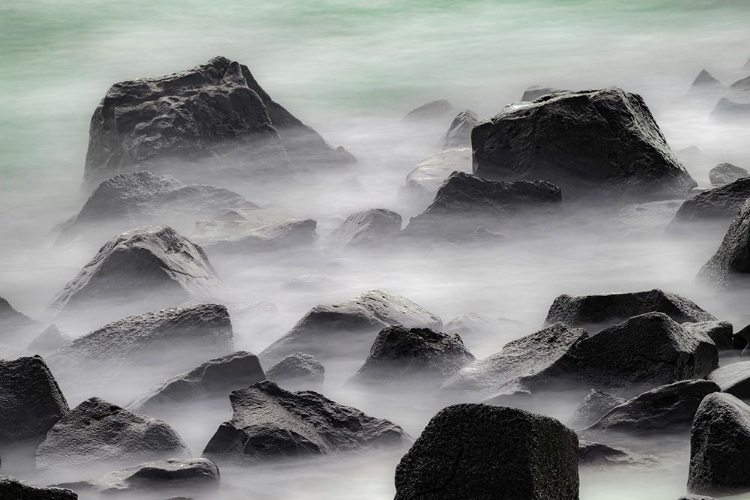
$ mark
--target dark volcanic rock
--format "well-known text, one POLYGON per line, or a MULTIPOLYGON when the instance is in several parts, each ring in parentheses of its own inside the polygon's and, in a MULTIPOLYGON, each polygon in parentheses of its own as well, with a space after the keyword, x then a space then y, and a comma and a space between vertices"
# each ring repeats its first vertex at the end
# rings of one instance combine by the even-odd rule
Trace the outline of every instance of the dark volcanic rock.
POLYGON ((351 384, 378 385, 389 387, 403 384, 411 387, 415 384, 433 386, 439 386, 465 365, 475 360, 474 356, 466 349, 459 335, 439 332, 423 328, 406 328, 402 326, 392 326, 382 330, 377 337, 365 362, 350 380, 351 384))
POLYGON ((433 500, 480 499, 497 498, 539 500, 549 499, 564 500, 577 500, 579 487, 578 468, 578 439, 575 433, 554 419, 515 409, 472 404, 448 406, 435 415, 409 451, 401 460, 396 470, 396 500, 428 499, 433 500))
POLYGON ((456 112, 450 102, 444 99, 439 100, 431 101, 410 111, 405 117, 405 121, 416 122, 434 120, 440 119, 451 113, 456 112))
POLYGON ((686 323, 682 325, 688 331, 705 335, 709 337, 716 345, 719 350, 730 350, 734 349, 733 334, 733 325, 725 321, 704 321, 706 322, 686 323))
POLYGON ((0 498, 10 500, 77 500, 78 496, 74 491, 67 489, 51 487, 49 488, 37 487, 9 476, 0 476, 0 498))
POLYGON ((36 461, 38 469, 45 471, 66 469, 91 474, 92 469, 106 470, 113 466, 132 465, 147 461, 163 459, 171 457, 187 457, 191 454, 180 437, 168 424, 156 419, 135 414, 95 397, 83 402, 68 413, 50 429, 45 440, 40 444, 36 451, 36 461))
POLYGON ((97 254, 53 300, 51 309, 70 314, 82 309, 103 308, 116 308, 118 313, 124 310, 131 314, 177 304, 190 298, 207 294, 218 284, 218 277, 202 249, 167 226, 162 225, 138 228, 115 237, 102 247, 97 254))
POLYGON ((400 232, 403 218, 397 213, 386 209, 372 209, 352 214, 340 225, 329 234, 325 241, 327 245, 334 247, 347 247, 372 248, 383 244, 400 232))
POLYGON ((325 368, 314 356, 301 352, 297 352, 286 357, 269 369, 266 374, 268 380, 272 381, 279 385, 296 390, 304 388, 310 389, 319 388, 323 384, 325 377, 325 368))
POLYGON ((190 371, 176 376, 154 387, 127 407, 131 411, 152 414, 158 413, 162 410, 173 410, 178 409, 180 404, 194 402, 219 397, 223 398, 232 391, 265 380, 266 376, 257 357, 253 354, 243 351, 239 351, 229 355, 209 360, 190 371))
POLYGON ((702 309, 693 302, 684 297, 657 289, 639 292, 577 296, 561 295, 556 298, 551 306, 545 321, 545 325, 561 322, 574 327, 581 327, 592 331, 596 331, 621 322, 631 317, 650 312, 662 312, 678 323, 706 321, 716 321, 715 317, 702 309))
POLYGON ((290 392, 281 389, 271 381, 258 383, 246 389, 234 391, 229 395, 234 412, 231 420, 222 424, 206 446, 203 455, 219 463, 252 464, 275 459, 302 457, 401 445, 409 440, 401 428, 388 421, 371 417, 354 408, 340 405, 318 393, 310 391, 290 392))
POLYGON ((725 92, 725 86, 719 80, 714 77, 704 69, 699 74, 693 82, 690 89, 687 94, 690 99, 712 100, 714 103, 725 92))
POLYGON ((684 432, 690 429, 694 416, 702 400, 709 394, 721 391, 719 385, 709 380, 684 380, 648 391, 614 408, 583 432, 588 433, 594 433, 606 431, 615 431, 628 433, 671 432, 684 432))
POLYGON ((439 331, 442 327, 441 319, 408 299, 383 290, 371 290, 349 301, 338 304, 320 305, 313 308, 288 332, 281 338, 263 351, 260 356, 264 363, 275 362, 290 354, 297 352, 305 352, 311 354, 324 361, 338 357, 357 356, 365 357, 378 332, 387 326, 400 325, 410 328, 428 328, 439 331))
POLYGON ((232 352, 233 336, 231 321, 225 306, 214 304, 198 304, 190 306, 168 309, 122 319, 109 324, 91 333, 76 339, 49 357, 49 362, 61 380, 78 388, 97 390, 121 383, 121 394, 130 394, 133 398, 153 385, 170 377, 177 371, 191 369, 204 361, 207 356, 222 356, 232 352))
POLYGON ((666 230, 674 232, 686 232, 692 229, 697 232, 708 228, 725 231, 740 211, 744 203, 750 196, 750 178, 743 178, 720 187, 705 191, 684 202, 666 230))
POLYGON ((525 90, 522 96, 521 101, 527 102, 529 101, 533 101, 541 97, 546 96, 551 94, 564 93, 569 91, 549 87, 541 86, 531 86, 525 90))
POLYGON ((475 230, 480 225, 491 231, 518 230, 527 228, 534 218, 545 218, 559 213, 562 196, 559 188, 549 182, 536 181, 499 182, 482 179, 473 175, 461 172, 453 172, 439 190, 432 204, 422 213, 412 218, 408 225, 403 231, 403 235, 429 241, 436 239, 450 241, 458 240, 475 230))
POLYGON ((721 393, 713 393, 705 398, 696 412, 691 431, 691 456, 688 483, 689 491, 700 494, 730 494, 750 491, 750 415, 750 408, 732 395, 721 393))
POLYGON ((735 82, 729 87, 711 112, 711 116, 715 118, 735 120, 745 120, 750 118, 750 76, 749 76, 735 82))
POLYGON ((423 159, 407 176, 405 184, 400 188, 399 199, 406 204, 421 208, 430 205, 441 187, 454 171, 464 172, 468 174, 472 173, 472 150, 468 147, 448 149, 423 159))
POLYGON ((8 344, 16 347, 25 348, 32 339, 43 329, 43 325, 18 311, 5 299, 0 296, 0 344, 8 344))
POLYGON ((36 354, 45 355, 51 354, 69 343, 73 339, 62 333, 55 325, 51 325, 37 336, 28 346, 28 351, 36 354))
POLYGON ((750 233, 750 201, 746 201, 742 207, 739 214, 731 224, 718 250, 700 270, 697 276, 697 280, 719 291, 733 291, 747 289, 750 284, 750 233))
POLYGON ((507 181, 544 179, 560 187, 568 200, 584 198, 599 200, 635 199, 644 200, 683 198, 696 184, 672 152, 642 98, 617 88, 547 95, 530 103, 518 103, 508 106, 497 116, 476 126, 471 134, 474 156, 474 174, 482 178, 507 181))
POLYGON ((736 180, 750 176, 750 174, 746 169, 727 163, 723 163, 713 167, 709 173, 710 183, 716 186, 721 186, 735 182, 736 180))
POLYGON ((470 110, 466 110, 459 113, 454 119, 447 132, 443 149, 460 148, 471 147, 471 131, 480 121, 478 115, 470 110))
POLYGON ((599 391, 592 389, 583 400, 576 409, 568 424, 572 429, 579 429, 587 427, 596 422, 613 408, 626 402, 626 400, 603 391, 599 391))
POLYGON ((750 399, 750 361, 746 361, 731 364, 721 367, 708 374, 707 379, 718 384, 722 392, 728 393, 742 399, 750 399))

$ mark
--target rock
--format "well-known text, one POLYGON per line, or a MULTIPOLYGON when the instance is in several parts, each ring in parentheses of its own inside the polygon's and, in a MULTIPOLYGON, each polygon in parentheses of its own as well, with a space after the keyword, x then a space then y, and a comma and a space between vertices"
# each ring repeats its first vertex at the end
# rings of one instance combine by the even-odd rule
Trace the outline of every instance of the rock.
POLYGON ((676 152, 676 155, 682 164, 689 168, 702 168, 706 162, 706 155, 696 146, 689 146, 691 147, 684 148, 676 152))
POLYGON ((569 91, 549 87, 541 86, 531 86, 524 91, 521 101, 527 102, 529 101, 533 101, 541 97, 546 96, 552 94, 564 93, 569 91))
POLYGON ((412 122, 418 122, 435 120, 443 118, 447 115, 456 111, 450 103, 450 102, 444 99, 432 101, 410 111, 405 117, 405 121, 412 122))
POLYGON ((708 336, 714 343, 720 351, 729 350, 733 350, 733 325, 725 321, 705 321, 707 322, 685 323, 682 326, 688 331, 702 334, 708 336))
POLYGON ((750 201, 746 201, 740 210, 739 214, 731 224, 717 251, 700 270, 697 276, 698 281, 718 291, 736 291, 746 289, 750 283, 748 276, 750 272, 750 201))
POLYGON ((68 489, 37 487, 9 476, 0 476, 0 498, 11 500, 78 500, 78 495, 73 491, 68 489))
POLYGON ((750 118, 750 75, 733 83, 725 92, 716 105, 711 113, 712 118, 735 120, 741 120, 750 118))
POLYGON ((711 169, 709 173, 710 183, 716 186, 721 186, 732 183, 742 178, 750 176, 750 174, 746 169, 727 163, 722 163, 711 169))
POLYGON ((603 444, 589 441, 580 440, 578 454, 579 462, 579 466, 591 467, 612 466, 641 466, 653 464, 655 461, 652 457, 637 455, 630 452, 603 444))
POLYGON ((51 354, 69 343, 72 339, 63 333, 54 325, 50 325, 29 344, 28 351, 32 352, 36 354, 45 355, 51 354))
POLYGON ((591 232, 612 234, 615 238, 626 240, 645 236, 662 237, 666 228, 673 219, 682 204, 682 200, 664 200, 651 202, 630 204, 614 207, 610 210, 599 212, 596 218, 589 221, 586 229, 591 232))
POLYGON ((203 455, 221 464, 249 465, 282 458, 295 458, 401 445, 409 440, 401 428, 388 421, 371 417, 354 408, 340 405, 318 393, 310 391, 289 392, 282 389, 272 382, 265 381, 231 393, 230 400, 234 413, 231 420, 222 424, 206 446, 203 455))
POLYGON ((464 342, 471 350, 473 346, 482 347, 486 339, 499 337, 502 334, 523 334, 527 330, 523 323, 506 318, 492 318, 473 312, 460 315, 447 323, 445 327, 444 331, 459 335, 464 342))
POLYGON ((544 325, 561 322, 574 327, 580 327, 592 331, 598 331, 609 326, 619 323, 629 318, 649 312, 660 312, 666 314, 675 321, 679 323, 707 321, 716 321, 716 318, 685 297, 657 289, 651 291, 575 296, 565 294, 557 297, 550 308, 544 325))
POLYGON ((497 116, 476 126, 471 134, 474 156, 474 174, 485 179, 510 181, 544 179, 560 187, 568 200, 584 199, 611 202, 628 199, 642 201, 677 198, 683 198, 696 184, 672 152, 641 96, 613 87, 608 89, 554 94, 545 96, 530 103, 517 103, 508 106, 497 116))
POLYGON ((710 373, 706 378, 709 380, 718 384, 722 392, 728 393, 741 399, 750 399, 750 361, 734 363, 718 368, 710 373))
POLYGON ((687 96, 692 99, 706 100, 710 100, 714 102, 725 92, 725 86, 719 80, 714 77, 704 69, 703 69, 693 82, 687 96))
POLYGON ((396 470, 396 500, 410 500, 420 498, 439 500, 499 498, 539 500, 545 499, 574 500, 579 499, 578 456, 578 439, 575 433, 554 419, 516 409, 475 404, 463 404, 447 407, 436 414, 408 452, 401 460, 396 470))
POLYGON ((438 387, 460 369, 476 359, 466 348, 458 335, 439 332, 423 328, 406 328, 402 326, 391 326, 382 330, 378 335, 365 362, 348 382, 351 383, 372 386, 384 386, 390 389, 397 385, 409 387, 420 386, 438 387))
POLYGON ((324 361, 341 357, 356 356, 364 357, 379 331, 388 326, 401 325, 408 328, 428 328, 439 331, 442 327, 441 319, 408 299, 383 290, 371 290, 349 301, 338 304, 319 305, 313 308, 286 334, 263 351, 260 356, 264 363, 273 363, 290 354, 297 352, 306 352, 324 361))
POLYGON ((316 231, 317 221, 310 219, 296 219, 277 209, 264 209, 250 212, 244 212, 235 218, 227 220, 210 219, 197 222, 194 234, 190 238, 202 247, 214 252, 222 252, 245 255, 249 252, 274 251, 311 246, 318 238, 316 231))
POLYGON ((676 433, 685 432, 689 430, 696 412, 704 397, 712 393, 722 391, 716 383, 706 380, 683 380, 648 391, 612 409, 596 422, 583 431, 586 434, 614 431, 625 433, 645 434, 650 433, 676 433))
POLYGON ((335 280, 329 276, 316 274, 303 274, 290 279, 283 283, 282 288, 288 290, 317 292, 334 288, 336 284, 335 280))
POLYGON ((76 339, 49 357, 50 365, 61 380, 77 389, 92 391, 112 388, 113 384, 119 385, 119 395, 135 397, 150 387, 172 376, 175 372, 186 371, 203 362, 207 356, 223 356, 232 352, 233 336, 231 321, 225 306, 214 304, 197 304, 128 317, 114 322, 76 339))
POLYGON ((691 433, 691 455, 688 479, 688 489, 691 493, 704 494, 732 494, 750 491, 750 414, 750 408, 732 395, 723 393, 714 393, 707 396, 700 405, 694 417, 691 433))
POLYGON ((345 247, 367 249, 383 245, 400 232, 403 218, 397 213, 386 209, 372 209, 355 213, 351 215, 328 235, 325 241, 327 246, 341 248, 345 247))
POLYGON ((269 369, 266 374, 268 380, 270 380, 281 386, 294 390, 305 388, 310 389, 315 389, 322 386, 325 378, 325 368, 314 356, 301 352, 297 352, 286 357, 269 369))
POLYGON ((743 178, 720 187, 705 191, 684 202, 669 225, 667 230, 673 232, 687 232, 691 230, 696 233, 702 234, 708 229, 725 231, 740 211, 744 203, 750 196, 750 178, 743 178))
POLYGON ((715 500, 715 498, 713 497, 701 495, 685 495, 681 497, 677 500, 715 500))
POLYGON ((94 397, 83 402, 60 419, 49 431, 46 438, 36 450, 36 463, 39 470, 52 473, 62 472, 91 474, 93 470, 105 471, 113 466, 134 465, 143 462, 174 457, 189 457, 190 453, 180 436, 165 422, 153 418, 135 414, 101 399, 94 397))
POLYGON ((468 174, 472 173, 472 152, 470 147, 460 147, 446 150, 428 157, 423 160, 407 175, 405 184, 400 188, 399 199, 405 203, 417 207, 426 207, 432 202, 441 187, 454 171, 463 172, 468 174))
POLYGON ((547 218, 560 213, 561 190, 549 182, 537 181, 499 182, 487 180, 462 172, 454 172, 440 188, 432 204, 423 212, 412 218, 403 232, 404 236, 426 240, 438 240, 455 241, 472 233, 480 224, 490 231, 520 230, 528 228, 535 218, 547 218))
POLYGON ((616 407, 626 402, 626 400, 608 393, 591 389, 583 400, 576 409, 573 415, 568 422, 569 426, 574 429, 581 429, 592 425, 611 410, 616 407))
POLYGON ((15 347, 25 348, 31 339, 43 329, 43 325, 18 311, 5 299, 0 296, 0 343, 5 344, 9 344, 15 347))
POLYGON ((141 492, 160 491, 163 495, 165 491, 173 492, 191 492, 218 488, 220 477, 219 468, 211 461, 204 458, 190 458, 188 459, 169 459, 143 463, 136 466, 108 473, 96 479, 71 483, 64 483, 58 486, 68 487, 82 492, 106 495, 129 493, 136 494, 141 492))
POLYGON ((232 354, 209 360, 190 371, 176 376, 152 388, 128 406, 128 410, 149 414, 157 414, 166 410, 174 411, 178 409, 181 404, 208 400, 214 398, 225 398, 228 393, 266 379, 264 372, 257 357, 253 354, 243 351, 237 351, 232 354))
POLYGON ((50 309, 70 315, 85 309, 116 308, 119 313, 122 308, 132 314, 169 306, 191 298, 207 294, 218 284, 218 277, 202 249, 167 226, 162 225, 138 228, 119 235, 104 245, 93 259, 55 296, 50 309))
POLYGON ((443 149, 446 150, 454 148, 471 148, 471 132, 474 126, 478 124, 480 120, 477 114, 470 110, 466 110, 459 113, 454 119, 450 126, 445 138, 443 149))

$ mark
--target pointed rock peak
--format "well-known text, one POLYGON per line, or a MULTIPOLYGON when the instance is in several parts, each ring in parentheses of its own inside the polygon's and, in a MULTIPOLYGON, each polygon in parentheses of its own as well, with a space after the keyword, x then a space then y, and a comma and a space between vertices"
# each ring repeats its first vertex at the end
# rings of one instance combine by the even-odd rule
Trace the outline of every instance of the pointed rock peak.
POLYGON ((721 84, 722 83, 707 71, 704 68, 698 75, 692 84, 695 85, 721 84))

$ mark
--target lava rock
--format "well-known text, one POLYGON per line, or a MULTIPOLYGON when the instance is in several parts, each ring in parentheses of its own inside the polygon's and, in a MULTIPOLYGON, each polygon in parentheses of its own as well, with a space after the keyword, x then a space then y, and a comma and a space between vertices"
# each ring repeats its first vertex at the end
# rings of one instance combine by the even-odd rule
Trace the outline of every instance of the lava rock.
POLYGON ((691 230, 703 234, 707 228, 724 232, 740 211, 745 202, 750 196, 750 178, 743 178, 720 187, 705 191, 684 202, 667 228, 671 232, 687 232, 691 230))
POLYGON ((29 341, 43 329, 43 325, 18 311, 5 299, 0 296, 0 343, 11 345, 15 347, 24 348, 28 345, 29 341))
POLYGON ((725 90, 725 86, 719 80, 714 77, 704 69, 699 74, 693 82, 687 94, 688 98, 702 100, 709 100, 715 103, 718 98, 721 97, 725 90))
POLYGON ((378 332, 387 326, 400 325, 410 328, 429 328, 435 330, 443 329, 441 319, 408 299, 383 290, 371 290, 349 301, 338 304, 320 305, 313 308, 286 334, 263 351, 260 356, 264 363, 277 362, 287 355, 297 352, 306 352, 324 361, 349 356, 365 356, 378 332))
POLYGON ((516 409, 476 404, 462 404, 447 407, 435 415, 409 451, 401 460, 396 470, 396 500, 430 499, 437 500, 507 498, 537 500, 547 499, 574 500, 579 499, 578 454, 578 439, 575 433, 554 419, 516 409))
POLYGON ((734 291, 747 289, 750 284, 748 277, 750 270, 750 201, 746 201, 742 207, 736 219, 732 222, 718 250, 700 270, 697 276, 698 281, 720 292, 727 291, 734 291))
POLYGON ((564 93, 569 91, 555 88, 548 87, 542 86, 532 86, 527 88, 524 92, 522 96, 521 101, 526 102, 533 101, 541 97, 553 94, 564 93))
POLYGON ((750 491, 750 415, 750 408, 734 396, 723 393, 714 393, 707 396, 700 405, 694 417, 691 433, 691 455, 688 479, 688 490, 693 493, 702 494, 730 494, 750 491))
POLYGON ((325 242, 330 247, 347 247, 367 249, 379 246, 385 243, 400 232, 403 218, 397 213, 386 209, 372 209, 355 213, 351 215, 328 235, 325 242))
POLYGON ((688 331, 702 334, 709 337, 714 343, 720 351, 734 350, 733 331, 733 325, 725 321, 704 321, 706 322, 686 323, 682 325, 688 331))
POLYGON ((399 198, 402 202, 415 207, 425 207, 430 205, 441 187, 454 171, 463 172, 471 175, 472 169, 472 152, 470 147, 458 147, 460 148, 447 149, 424 159, 407 175, 405 183, 399 190, 399 198))
POLYGON ((711 117, 726 120, 745 120, 750 118, 750 75, 733 83, 719 100, 711 113, 711 117))
POLYGON ((440 119, 451 113, 456 112, 450 102, 444 99, 439 100, 431 101, 410 111, 405 117, 405 121, 414 122, 428 121, 440 119))
POLYGON ((287 392, 268 380, 229 394, 234 413, 231 420, 222 424, 206 446, 203 455, 220 464, 229 463, 240 465, 249 465, 275 459, 296 458, 401 445, 409 440, 401 428, 388 421, 371 417, 354 408, 340 405, 318 393, 310 391, 287 392))
POLYGON ((712 185, 721 186, 732 183, 742 178, 750 176, 750 174, 746 169, 727 163, 722 163, 711 169, 709 173, 709 178, 712 185))
POLYGON ((233 254, 245 255, 250 252, 275 251, 311 246, 318 238, 316 231, 317 221, 310 219, 300 219, 294 218, 280 210, 271 208, 248 212, 236 213, 234 217, 228 217, 224 219, 213 219, 198 221, 191 239, 204 248, 214 252, 221 252, 233 254))
POLYGON ((325 368, 314 356, 301 352, 297 352, 286 357, 269 369, 266 374, 268 380, 270 380, 281 386, 295 390, 304 388, 311 389, 322 387, 325 377, 325 368))
POLYGON ((406 385, 414 388, 414 384, 438 387, 460 369, 476 359, 466 348, 458 335, 439 332, 423 328, 406 328, 402 326, 392 326, 382 330, 378 335, 365 362, 348 382, 352 383, 371 386, 383 386, 391 388, 395 385, 406 385))
POLYGON ((28 346, 28 351, 36 354, 45 355, 51 354, 69 343, 73 339, 62 333, 55 325, 51 325, 37 336, 28 346))
POLYGON ((626 402, 626 400, 606 392, 591 389, 590 391, 576 409, 568 423, 571 428, 578 429, 584 428, 593 424, 614 408, 626 402))
POLYGON ((9 476, 0 476, 0 498, 11 500, 77 500, 78 496, 73 490, 53 487, 37 487, 9 476))
POLYGON ((445 138, 445 142, 443 148, 445 150, 455 148, 464 148, 471 147, 471 132, 474 126, 478 124, 480 120, 477 114, 470 110, 466 110, 461 112, 455 117, 450 126, 445 138))
POLYGON ((731 364, 718 368, 708 375, 707 379, 718 384, 722 392, 728 393, 741 399, 750 399, 750 361, 746 361, 731 364))
POLYGON ((568 200, 583 199, 612 202, 618 199, 635 199, 643 201, 684 197, 696 184, 672 152, 641 96, 614 87, 609 89, 551 94, 529 103, 517 103, 508 106, 497 116, 476 126, 471 134, 474 156, 474 174, 485 179, 510 181, 544 179, 560 187, 568 200))

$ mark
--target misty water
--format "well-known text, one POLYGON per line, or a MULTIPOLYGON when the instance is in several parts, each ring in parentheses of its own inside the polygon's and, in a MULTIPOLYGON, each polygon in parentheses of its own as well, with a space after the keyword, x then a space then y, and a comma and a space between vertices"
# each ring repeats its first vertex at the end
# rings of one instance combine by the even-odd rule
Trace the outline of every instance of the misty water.
MULTIPOLYGON (((55 247, 53 228, 76 214, 90 193, 81 187, 91 113, 113 82, 184 70, 220 54, 247 65, 267 92, 334 145, 344 145, 360 162, 346 171, 325 172, 299 183, 264 181, 230 186, 256 203, 281 205, 298 217, 316 219, 321 239, 354 211, 380 207, 399 211, 406 221, 425 207, 406 206, 397 193, 416 163, 440 150, 449 122, 410 126, 401 119, 408 111, 430 100, 446 98, 459 110, 470 108, 486 119, 518 99, 530 84, 569 89, 601 88, 614 85, 643 96, 674 151, 697 145, 704 157, 684 164, 699 185, 708 187, 708 170, 722 161, 750 168, 750 128, 708 120, 709 108, 684 99, 694 77, 705 68, 727 85, 746 75, 740 70, 750 56, 750 3, 745 0, 522 1, 379 1, 325 0, 130 2, 104 3, 86 0, 30 0, 0 3, 0 294, 17 309, 40 321, 51 321, 47 308, 54 295, 92 258, 99 245, 77 242, 55 247)), ((737 330, 750 322, 750 309, 742 299, 718 296, 695 283, 695 274, 720 245, 722 231, 686 238, 666 237, 662 231, 672 216, 622 210, 613 222, 597 224, 598 209, 586 214, 587 223, 555 225, 540 235, 498 245, 431 249, 383 249, 377 252, 329 252, 317 247, 310 251, 210 258, 223 282, 215 297, 230 307, 236 348, 258 353, 283 334, 314 305, 342 302, 370 289, 386 289, 406 297, 448 321, 466 312, 516 321, 494 335, 465 341, 477 359, 499 351, 506 342, 539 330, 556 295, 635 291, 660 288, 687 296, 737 330), (307 274, 330 276, 332 285, 307 291, 285 286, 286 281, 307 274)), ((405 449, 224 471, 218 499, 388 499, 394 497, 393 471, 405 449)), ((657 464, 646 468, 580 470, 582 500, 675 499, 685 492, 689 451, 688 440, 665 437, 631 445, 660 456, 657 464)), ((363 393, 342 385, 363 362, 362 358, 326 365, 325 396, 398 423, 415 439, 433 414, 447 404, 435 398, 363 393)), ((168 418, 197 457, 231 409, 227 402, 168 418)), ((118 387, 95 394, 63 386, 70 407, 94 395, 124 406, 134 397, 118 387)), ((104 312, 67 324, 65 333, 78 337, 113 319, 104 312)), ((542 403, 538 410, 566 421, 579 400, 542 403)), ((34 470, 18 475, 41 483, 34 470)))

